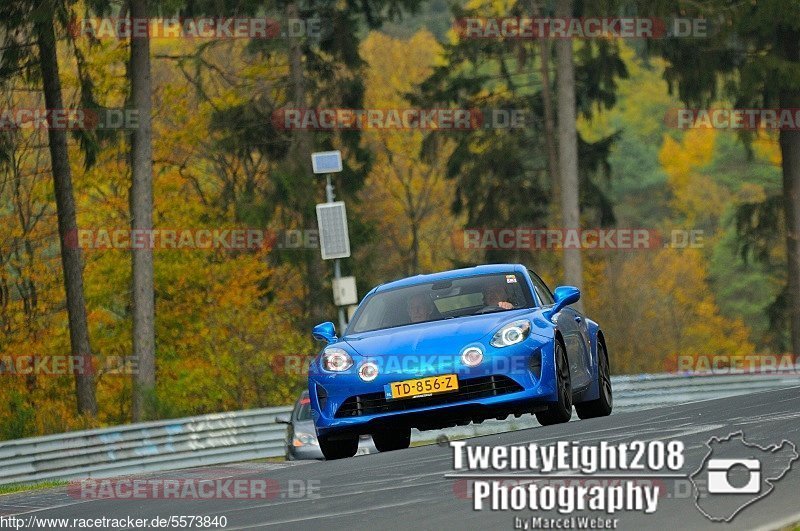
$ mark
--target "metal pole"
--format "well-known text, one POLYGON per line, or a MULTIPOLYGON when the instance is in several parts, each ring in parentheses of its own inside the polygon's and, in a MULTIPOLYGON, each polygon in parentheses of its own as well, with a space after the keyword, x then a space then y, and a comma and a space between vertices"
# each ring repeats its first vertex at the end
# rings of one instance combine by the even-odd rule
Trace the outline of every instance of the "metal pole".
POLYGON ((335 198, 332 184, 331 175, 327 173, 326 178, 327 182, 326 187, 326 198, 328 203, 333 203, 335 198))
MULTIPOLYGON (((340 331, 340 335, 343 335, 347 324, 345 317, 344 307, 340 306, 338 308, 338 312, 340 331)), ((339 259, 335 259, 334 264, 334 277, 337 279, 341 278, 340 261, 339 259)))
MULTIPOLYGON (((331 176, 330 174, 326 174, 326 198, 328 203, 333 203, 335 198, 333 188, 331 176)), ((339 335, 343 334, 347 324, 343 307, 339 306, 338 308, 339 328, 339 335)), ((340 259, 334 259, 334 278, 338 281, 341 277, 341 270, 340 259)))

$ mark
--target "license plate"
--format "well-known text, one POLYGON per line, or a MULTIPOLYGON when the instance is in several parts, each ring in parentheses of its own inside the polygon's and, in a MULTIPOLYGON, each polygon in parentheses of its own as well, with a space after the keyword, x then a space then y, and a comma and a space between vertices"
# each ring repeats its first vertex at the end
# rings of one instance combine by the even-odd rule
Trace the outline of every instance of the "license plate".
POLYGON ((458 390, 458 382, 456 374, 438 376, 394 382, 385 386, 385 399, 414 398, 428 396, 438 393, 452 392, 458 390))

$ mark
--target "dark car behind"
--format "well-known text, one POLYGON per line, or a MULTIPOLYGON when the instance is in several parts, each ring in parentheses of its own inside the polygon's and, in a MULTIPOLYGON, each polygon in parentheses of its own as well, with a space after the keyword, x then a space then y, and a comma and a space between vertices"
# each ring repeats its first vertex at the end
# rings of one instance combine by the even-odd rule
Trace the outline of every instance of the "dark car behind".
MULTIPOLYGON (((281 415, 275 418, 276 422, 287 424, 286 460, 323 460, 324 458, 318 442, 314 423, 311 417, 310 401, 308 391, 303 391, 298 399, 292 412, 288 415, 281 415)), ((364 435, 359 442, 359 447, 356 455, 362 455, 377 452, 370 435, 364 435)))

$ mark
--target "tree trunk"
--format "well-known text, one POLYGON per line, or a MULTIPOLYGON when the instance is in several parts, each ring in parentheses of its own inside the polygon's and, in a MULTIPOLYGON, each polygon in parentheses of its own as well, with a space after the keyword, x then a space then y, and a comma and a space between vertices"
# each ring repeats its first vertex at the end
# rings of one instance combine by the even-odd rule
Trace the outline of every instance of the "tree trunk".
POLYGON ((412 240, 410 250, 409 263, 410 267, 409 276, 419 274, 420 267, 419 252, 420 248, 419 233, 420 228, 419 228, 417 220, 412 220, 411 226, 412 240))
MULTIPOLYGON (((779 134, 779 140, 782 157, 783 185, 783 194, 786 229, 788 296, 791 337, 791 346, 794 359, 798 359, 800 355, 800 131, 783 129, 779 134)), ((781 96, 781 108, 800 108, 800 94, 786 94, 781 96)))
MULTIPOLYGON (((301 217, 302 229, 316 226, 314 203, 315 176, 311 171, 311 154, 313 150, 313 140, 311 131, 299 129, 293 132, 292 158, 297 162, 296 172, 307 185, 307 192, 298 196, 301 200, 298 210, 301 217)), ((326 311, 330 306, 325 303, 322 282, 324 271, 321 257, 317 249, 305 250, 306 281, 308 290, 308 318, 311 325, 330 319, 330 316, 326 316, 326 311)), ((300 38, 293 38, 290 43, 290 71, 293 93, 294 107, 299 108, 306 108, 305 76, 301 43, 300 38)), ((290 3, 286 9, 287 20, 299 19, 297 3, 290 3)))
MULTIPOLYGON (((130 45, 130 74, 133 105, 138 114, 139 124, 133 133, 131 150, 132 180, 130 193, 131 227, 133 231, 151 231, 153 227, 152 153, 151 94, 151 78, 149 36, 132 37, 130 45)), ((134 374, 132 416, 135 422, 154 418, 155 368, 154 294, 153 251, 149 245, 132 249, 132 302, 133 324, 132 341, 137 370, 134 374)), ((131 17, 135 19, 148 17, 148 0, 131 0, 131 17)))
MULTIPOLYGON (((545 143, 548 165, 548 172, 551 181, 552 198, 560 197, 559 190, 558 154, 555 142, 555 122, 553 114, 552 91, 550 82, 551 41, 545 35, 539 38, 540 63, 539 72, 541 77, 543 108, 545 132, 545 143)), ((539 17, 541 12, 537 1, 533 3, 533 11, 534 17, 539 17)))
MULTIPOLYGON (((93 416, 97 414, 94 380, 91 368, 93 359, 89 337, 83 286, 81 249, 75 244, 77 231, 76 213, 68 154, 66 131, 58 128, 48 128, 49 147, 54 184, 61 256, 64 279, 70 338, 71 355, 78 358, 74 371, 76 390, 77 409, 79 414, 93 416)), ((46 107, 50 109, 63 109, 54 26, 52 11, 48 14, 41 12, 37 13, 35 27, 46 107)))
MULTIPOLYGON (((556 42, 556 65, 558 109, 559 164, 560 174, 560 200, 562 216, 562 230, 576 230, 580 228, 578 165, 575 88, 572 39, 564 38, 556 42)), ((582 264, 581 249, 565 249, 563 251, 564 278, 566 283, 582 290, 582 264)), ((572 13, 572 0, 557 0, 555 17, 570 17, 572 13)), ((580 301, 573 306, 582 312, 582 305, 580 301)))

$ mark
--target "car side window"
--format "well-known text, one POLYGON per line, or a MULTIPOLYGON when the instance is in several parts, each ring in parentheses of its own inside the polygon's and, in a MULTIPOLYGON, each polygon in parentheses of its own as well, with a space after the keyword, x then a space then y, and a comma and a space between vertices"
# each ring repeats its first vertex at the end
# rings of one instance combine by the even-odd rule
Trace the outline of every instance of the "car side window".
POLYGON ((553 294, 546 285, 537 274, 529 270, 529 273, 533 284, 537 294, 540 300, 544 306, 548 306, 554 304, 555 300, 553 294))

